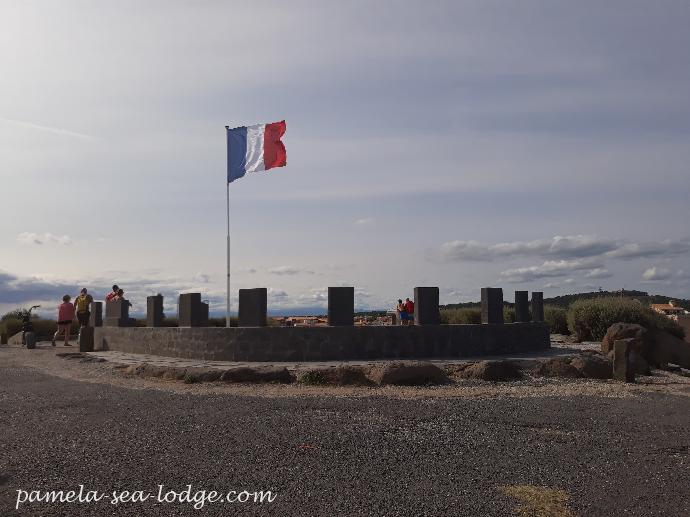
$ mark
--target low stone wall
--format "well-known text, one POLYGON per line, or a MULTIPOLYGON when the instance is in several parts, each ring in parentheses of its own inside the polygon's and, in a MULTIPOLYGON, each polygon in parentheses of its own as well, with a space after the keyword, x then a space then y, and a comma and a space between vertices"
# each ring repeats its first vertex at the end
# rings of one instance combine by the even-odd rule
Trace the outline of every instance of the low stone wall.
POLYGON ((448 358, 519 353, 550 348, 549 326, 543 323, 516 323, 510 324, 403 326, 319 327, 265 327, 223 328, 203 327, 181 328, 148 328, 99 327, 95 329, 95 349, 158 355, 194 359, 232 361, 318 361, 435 358, 448 358))

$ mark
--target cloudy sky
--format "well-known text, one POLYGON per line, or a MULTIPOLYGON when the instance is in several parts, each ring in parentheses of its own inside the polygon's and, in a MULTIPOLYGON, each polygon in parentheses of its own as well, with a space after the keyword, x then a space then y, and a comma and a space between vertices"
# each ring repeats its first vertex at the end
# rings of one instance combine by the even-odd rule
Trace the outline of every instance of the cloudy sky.
POLYGON ((269 287, 271 309, 323 306, 328 285, 354 285, 359 307, 387 308, 417 285, 439 285, 443 302, 477 300, 481 286, 501 286, 510 300, 515 289, 544 290, 546 295, 622 287, 690 298, 690 96, 690 4, 685 1, 538 1, 166 2, 0 1, 0 311, 37 301, 52 308, 60 296, 86 284, 99 299, 114 281, 124 287, 139 310, 147 294, 164 293, 171 309, 177 292, 199 291, 222 311, 225 275, 225 127, 287 120, 288 167, 250 176, 231 184, 233 299, 240 287, 269 287))

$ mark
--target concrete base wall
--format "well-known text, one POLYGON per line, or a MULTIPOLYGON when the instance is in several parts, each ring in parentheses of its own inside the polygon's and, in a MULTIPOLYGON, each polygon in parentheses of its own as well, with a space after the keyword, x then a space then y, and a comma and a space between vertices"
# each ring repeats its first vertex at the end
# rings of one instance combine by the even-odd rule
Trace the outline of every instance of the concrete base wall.
POLYGON ((520 324, 445 325, 397 327, 391 326, 336 327, 188 328, 141 328, 99 327, 95 329, 95 349, 158 355, 194 359, 232 361, 326 361, 382 359, 445 358, 519 353, 550 348, 549 326, 542 323, 518 323, 520 324))

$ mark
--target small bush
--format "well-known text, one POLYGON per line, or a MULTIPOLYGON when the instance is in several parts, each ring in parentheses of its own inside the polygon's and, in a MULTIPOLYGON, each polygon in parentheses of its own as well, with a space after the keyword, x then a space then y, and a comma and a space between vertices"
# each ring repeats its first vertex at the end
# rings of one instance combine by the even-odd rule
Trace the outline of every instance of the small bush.
POLYGON ((568 327, 567 314, 567 310, 563 308, 551 306, 544 306, 544 315, 545 321, 549 324, 551 333, 558 334, 569 335, 570 331, 568 327))
POLYGON ((321 372, 315 371, 310 370, 301 375, 298 380, 299 384, 310 385, 323 385, 327 383, 327 379, 323 375, 321 372))
POLYGON ((478 308, 460 308, 458 309, 443 309, 440 314, 442 324, 481 324, 481 310, 478 308))
POLYGON ((677 323, 645 306, 635 300, 627 298, 605 297, 601 298, 576 300, 570 307, 567 316, 568 327, 579 341, 598 341, 602 340, 608 328, 613 324, 618 322, 639 324, 649 329, 657 329, 666 331, 682 339, 684 335, 684 331, 677 323))
MULTIPOLYGON (((33 317, 32 322, 36 336, 39 341, 51 340, 57 329, 57 323, 52 320, 33 317)), ((22 330, 22 321, 17 319, 8 318, 0 322, 0 333, 5 334, 10 337, 16 334, 22 330)), ((76 336, 79 331, 79 326, 77 321, 73 321, 71 328, 71 335, 76 336)))
POLYGON ((512 307, 504 307, 503 312, 504 318, 504 322, 507 323, 514 323, 516 319, 515 313, 515 309, 512 307))

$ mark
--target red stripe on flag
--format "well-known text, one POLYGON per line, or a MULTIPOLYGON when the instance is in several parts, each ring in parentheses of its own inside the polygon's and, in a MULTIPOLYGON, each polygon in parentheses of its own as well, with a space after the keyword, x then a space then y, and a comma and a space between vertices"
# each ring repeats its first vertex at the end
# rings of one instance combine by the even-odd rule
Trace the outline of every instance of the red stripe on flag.
POLYGON ((265 125, 264 144, 264 160, 265 170, 277 167, 281 167, 286 165, 286 149, 280 138, 284 135, 286 128, 286 124, 284 120, 283 121, 267 124, 265 125))

